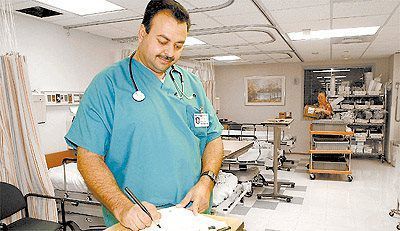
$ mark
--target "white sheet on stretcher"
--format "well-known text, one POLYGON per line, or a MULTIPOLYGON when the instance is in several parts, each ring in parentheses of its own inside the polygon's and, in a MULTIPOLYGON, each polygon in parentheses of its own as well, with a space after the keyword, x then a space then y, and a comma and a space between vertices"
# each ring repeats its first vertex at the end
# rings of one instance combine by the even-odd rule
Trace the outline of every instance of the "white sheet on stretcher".
POLYGON ((260 148, 262 149, 256 148, 252 148, 250 149, 245 153, 239 156, 237 159, 240 162, 248 162, 253 161, 264 162, 268 159, 266 158, 271 158, 273 154, 273 150, 272 146, 269 148, 260 148), (261 151, 261 155, 260 153, 261 151))
POLYGON ((220 171, 216 180, 216 183, 213 190, 213 206, 217 206, 221 203, 227 198, 232 195, 235 189, 238 184, 238 179, 236 176, 231 173, 227 173, 220 171))
MULTIPOLYGON (((68 191, 83 192, 88 192, 88 189, 82 177, 77 168, 77 164, 75 163, 68 163, 70 164, 66 164, 66 173, 67 189, 68 191)), ((50 168, 49 171, 49 175, 55 189, 64 190, 64 177, 63 166, 56 166, 58 167, 50 168)))

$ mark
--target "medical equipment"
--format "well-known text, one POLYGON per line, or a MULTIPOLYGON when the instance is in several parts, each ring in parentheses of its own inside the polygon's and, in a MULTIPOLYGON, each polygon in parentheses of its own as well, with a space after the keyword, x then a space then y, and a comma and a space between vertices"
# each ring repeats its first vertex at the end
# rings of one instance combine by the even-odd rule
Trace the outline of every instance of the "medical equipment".
POLYGON ((180 99, 183 99, 183 97, 189 100, 190 100, 196 97, 196 93, 195 95, 194 92, 192 96, 187 96, 184 92, 184 82, 183 78, 182 73, 175 69, 175 68, 172 64, 169 74, 174 84, 177 91, 179 91, 174 94, 180 99), (180 89, 174 79, 173 74, 174 72, 178 73, 182 87, 182 89, 180 89))
POLYGON ((71 221, 77 226, 82 230, 97 227, 105 227, 100 203, 92 196, 77 168, 76 159, 64 158, 61 166, 53 167, 49 169, 49 175, 55 189, 55 194, 56 196, 64 199, 64 204, 56 203, 59 210, 64 212, 58 216, 64 216, 66 220, 71 221), (59 209, 62 205, 63 209, 59 209))
MULTIPOLYGON (((192 96, 187 96, 184 92, 184 81, 183 76, 181 72, 175 69, 174 65, 172 65, 169 74, 172 80, 177 91, 175 94, 179 99, 187 98, 186 99, 190 100, 196 97, 196 93, 195 95, 194 92, 192 96), (180 81, 182 86, 181 90, 178 86, 173 75, 174 72, 178 74, 180 78, 180 81)), ((133 57, 136 53, 134 51, 130 57, 129 66, 130 79, 131 78, 135 91, 132 95, 132 97, 135 101, 139 102, 144 101, 145 97, 144 93, 140 91, 134 79, 132 69, 132 61, 133 57)))

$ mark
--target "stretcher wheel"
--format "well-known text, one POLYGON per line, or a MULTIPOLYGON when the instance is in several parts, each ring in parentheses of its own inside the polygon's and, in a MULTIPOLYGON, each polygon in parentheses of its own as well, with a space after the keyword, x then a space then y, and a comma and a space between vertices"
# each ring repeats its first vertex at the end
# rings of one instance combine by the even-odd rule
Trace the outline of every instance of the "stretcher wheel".
POLYGON ((294 163, 293 159, 292 161, 289 162, 293 165, 294 163))
POLYGON ((305 166, 308 170, 310 165, 310 164, 308 164, 305 166))
POLYGON ((286 198, 286 202, 290 203, 291 202, 291 198, 286 198))
POLYGON ((310 178, 311 180, 315 180, 316 176, 315 178, 315 174, 310 174, 310 178))
POLYGON ((389 211, 389 216, 393 217, 394 216, 394 212, 392 210, 390 213, 389 211))
POLYGON ((353 179, 352 175, 348 175, 347 178, 348 176, 348 181, 351 182, 353 181, 353 179))
POLYGON ((400 224, 399 224, 396 226, 397 230, 400 230, 400 224))
POLYGON ((286 172, 287 170, 289 173, 290 169, 291 168, 286 168, 286 172))
POLYGON ((291 188, 294 188, 295 186, 294 182, 293 184, 290 185, 291 188))
POLYGON ((257 199, 261 199, 263 198, 259 195, 257 195, 257 199))

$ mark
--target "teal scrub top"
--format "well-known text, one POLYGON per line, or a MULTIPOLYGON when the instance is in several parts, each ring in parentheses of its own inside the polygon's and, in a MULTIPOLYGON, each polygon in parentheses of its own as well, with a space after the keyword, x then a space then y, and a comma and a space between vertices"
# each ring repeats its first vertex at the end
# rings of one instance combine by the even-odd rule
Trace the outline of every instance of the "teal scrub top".
MULTIPOLYGON (((132 99, 132 95, 135 90, 129 74, 129 58, 126 58, 105 69, 96 76, 87 89, 80 103, 79 109, 70 129, 65 138, 67 144, 74 148, 81 147, 105 157, 105 162, 114 176, 120 188, 129 187, 140 200, 147 201, 159 207, 166 207, 180 203, 189 190, 198 182, 201 172, 201 160, 206 144, 221 136, 222 126, 219 122, 212 106, 206 95, 199 78, 176 65, 175 68, 183 74, 185 95, 197 94, 194 99, 180 99, 175 95, 178 91, 175 87, 167 69, 164 84, 147 68, 142 64, 133 59, 132 64, 133 75, 138 87, 146 96, 145 100, 139 103, 132 99), (209 127, 194 127, 194 113, 208 113, 209 121, 209 127)), ((108 227, 118 222, 107 209, 103 208, 104 219, 108 227)), ((182 85, 178 73, 173 73, 177 85, 181 89, 182 85)))

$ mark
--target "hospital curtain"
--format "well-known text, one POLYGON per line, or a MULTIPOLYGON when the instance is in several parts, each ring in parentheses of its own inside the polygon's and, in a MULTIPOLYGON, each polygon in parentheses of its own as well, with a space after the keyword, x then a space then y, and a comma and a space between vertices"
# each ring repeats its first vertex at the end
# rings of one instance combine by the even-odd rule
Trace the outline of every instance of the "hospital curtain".
POLYGON ((204 62, 200 62, 196 63, 193 73, 199 76, 205 90, 207 96, 212 103, 215 108, 215 76, 214 65, 211 59, 210 61, 204 62))
MULTIPOLYGON (((20 189, 24 195, 31 192, 49 195, 54 195, 54 190, 49 177, 44 154, 41 151, 39 144, 39 139, 36 125, 33 118, 32 107, 32 98, 25 59, 26 58, 18 54, 8 54, 1 56, 0 75, 0 180, 14 185, 20 189)), ((29 203, 30 215, 37 218, 56 221, 57 217, 56 205, 54 200, 38 199, 29 199, 29 203)), ((7 223, 18 218, 15 214, 12 218, 5 221, 7 223)))

